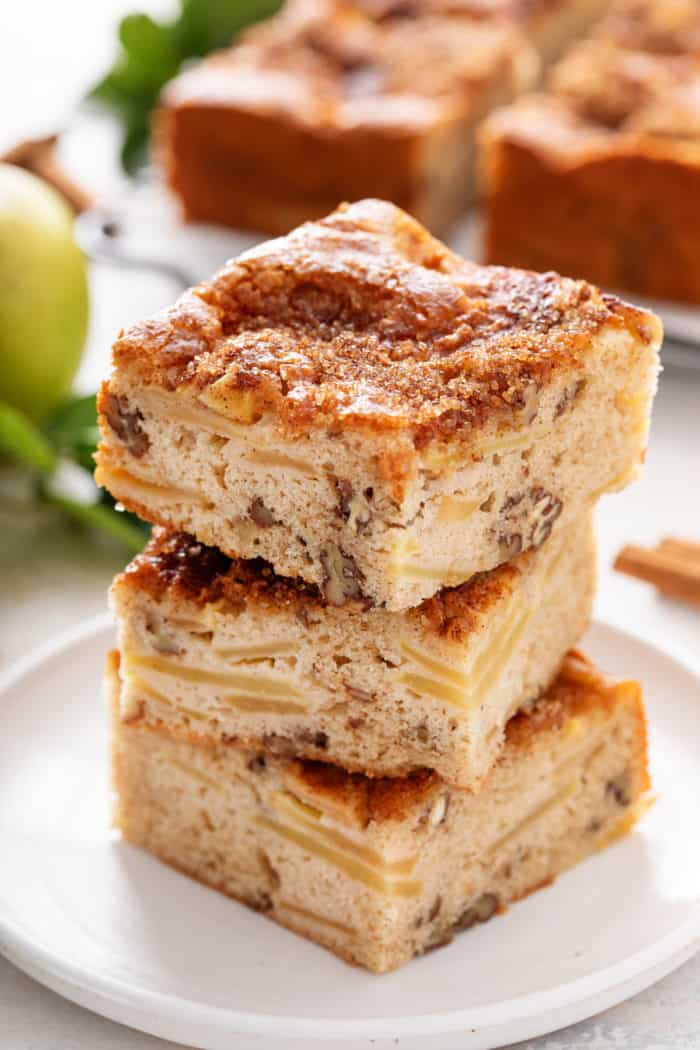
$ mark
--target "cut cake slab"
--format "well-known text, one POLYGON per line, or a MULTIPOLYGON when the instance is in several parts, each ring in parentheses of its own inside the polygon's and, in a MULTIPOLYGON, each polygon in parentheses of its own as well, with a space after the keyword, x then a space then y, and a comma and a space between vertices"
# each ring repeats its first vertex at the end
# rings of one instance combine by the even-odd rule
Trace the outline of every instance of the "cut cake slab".
POLYGON ((158 530, 148 546, 114 582, 111 599, 118 618, 122 669, 120 708, 123 719, 182 732, 207 743, 233 742, 271 753, 319 759, 375 777, 403 775, 422 767, 435 770, 448 782, 473 789, 483 780, 503 744, 506 721, 523 705, 535 699, 552 681, 566 651, 579 640, 589 621, 595 583, 595 547, 590 514, 569 530, 556 530, 549 543, 463 585, 442 592, 402 614, 350 602, 340 609, 328 603, 314 586, 276 577, 265 563, 232 560, 186 536, 158 530))
POLYGON ((323 764, 268 756, 230 746, 203 746, 145 726, 125 723, 119 717, 118 656, 114 653, 109 668, 114 713, 113 768, 118 802, 114 819, 125 839, 194 877, 254 907, 289 928, 329 948, 343 958, 378 972, 394 969, 420 953, 449 941, 453 933, 485 920, 630 830, 642 809, 648 785, 645 722, 640 689, 636 682, 610 682, 580 655, 570 654, 553 686, 528 715, 517 715, 509 724, 504 751, 479 794, 449 788, 433 773, 390 780, 370 780, 323 764))

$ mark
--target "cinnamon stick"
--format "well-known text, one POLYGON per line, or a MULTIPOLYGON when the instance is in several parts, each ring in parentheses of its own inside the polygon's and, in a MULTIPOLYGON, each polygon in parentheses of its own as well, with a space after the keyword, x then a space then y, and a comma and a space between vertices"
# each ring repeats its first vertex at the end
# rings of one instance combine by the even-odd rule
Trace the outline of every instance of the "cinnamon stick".
POLYGON ((661 594, 700 606, 700 544, 685 540, 670 537, 661 541, 656 549, 648 549, 630 544, 621 550, 614 562, 614 568, 618 571, 653 584, 661 594))
POLYGON ((17 165, 35 174, 53 186, 67 201, 76 214, 93 207, 93 198, 69 177, 58 160, 57 151, 58 135, 53 134, 42 138, 25 140, 0 156, 0 162, 17 165))
POLYGON ((670 537, 662 540, 659 545, 658 549, 663 552, 682 558, 686 559, 689 563, 697 566, 700 565, 700 543, 696 543, 670 537))

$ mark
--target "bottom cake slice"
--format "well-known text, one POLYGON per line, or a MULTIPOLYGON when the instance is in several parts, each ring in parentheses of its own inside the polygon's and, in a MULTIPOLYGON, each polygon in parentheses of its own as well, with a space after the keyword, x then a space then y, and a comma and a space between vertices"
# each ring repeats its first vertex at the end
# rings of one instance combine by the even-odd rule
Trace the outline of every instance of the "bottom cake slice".
POLYGON ((268 756, 229 745, 205 745, 119 718, 119 657, 112 653, 108 667, 114 723, 113 773, 117 799, 115 821, 125 839, 154 853, 165 862, 262 911, 285 926, 329 948, 343 958, 378 972, 394 969, 425 950, 448 942, 454 933, 486 919, 630 830, 643 808, 648 787, 645 719, 639 684, 607 679, 580 653, 569 653, 554 684, 534 706, 510 720, 504 750, 478 793, 448 787, 432 772, 418 772, 404 778, 370 779, 321 763, 268 756))

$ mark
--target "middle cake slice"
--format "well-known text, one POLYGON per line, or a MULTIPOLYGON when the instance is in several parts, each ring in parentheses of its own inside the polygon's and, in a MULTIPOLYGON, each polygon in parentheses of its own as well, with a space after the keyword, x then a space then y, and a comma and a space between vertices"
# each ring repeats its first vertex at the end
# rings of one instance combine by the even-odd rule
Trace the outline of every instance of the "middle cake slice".
POLYGON ((459 586, 445 589, 413 609, 395 613, 357 601, 336 609, 314 585, 276 576, 265 562, 232 559, 186 535, 158 529, 144 552, 116 579, 111 593, 119 622, 122 665, 121 717, 175 730, 193 739, 229 742, 274 753, 317 758, 372 776, 399 776, 426 766, 457 787, 477 788, 499 753, 508 719, 550 684, 566 651, 579 639, 589 620, 595 582, 595 549, 590 512, 568 529, 556 528, 546 544, 459 586))

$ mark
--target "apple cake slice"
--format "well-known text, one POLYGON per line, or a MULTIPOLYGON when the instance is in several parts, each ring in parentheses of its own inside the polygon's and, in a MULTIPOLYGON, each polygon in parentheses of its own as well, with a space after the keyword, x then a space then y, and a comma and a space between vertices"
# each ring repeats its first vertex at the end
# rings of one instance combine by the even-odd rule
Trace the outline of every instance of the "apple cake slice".
POLYGON ((639 684, 607 679, 579 654, 568 655, 553 686, 527 714, 519 714, 508 724, 506 745, 479 794, 449 787, 433 773, 420 772, 404 778, 371 780, 326 764, 279 757, 219 744, 205 745, 172 732, 121 720, 118 657, 114 652, 108 666, 114 714, 113 775, 117 798, 115 822, 127 841, 144 848, 172 866, 241 901, 346 959, 378 972, 394 969, 425 950, 447 943, 457 931, 482 922, 630 830, 641 812, 648 786, 645 722, 639 684))
POLYGON ((243 254, 158 316, 130 328, 115 343, 113 372, 98 398, 102 435, 96 478, 124 505, 152 522, 183 532, 234 557, 266 559, 277 573, 316 584, 333 605, 357 598, 400 611, 543 543, 559 516, 562 529, 584 515, 602 492, 621 488, 634 477, 646 446, 650 407, 656 384, 661 327, 658 319, 586 284, 554 275, 478 266, 455 255, 406 214, 384 201, 367 201, 342 207, 327 218, 243 254))
POLYGON ((390 5, 379 11, 369 4, 319 0, 291 0, 275 17, 249 30, 231 49, 216 53, 174 79, 166 86, 156 123, 157 153, 166 179, 188 218, 274 234, 285 233, 301 222, 324 215, 342 201, 380 195, 399 204, 436 230, 445 230, 472 198, 476 166, 474 152, 475 127, 489 109, 534 86, 540 68, 537 53, 511 19, 469 17, 469 11, 441 10, 439 4, 390 5))
POLYGON ((358 601, 336 609, 313 586, 274 576, 266 563, 234 560, 183 535, 157 530, 149 545, 113 583, 112 603, 117 615, 122 663, 121 718, 179 732, 204 741, 229 742, 278 754, 320 759, 375 777, 403 775, 420 767, 436 770, 445 781, 472 788, 482 781, 502 747, 507 719, 550 684, 565 652, 579 640, 589 621, 595 582, 595 548, 590 514, 569 530, 557 530, 548 544, 402 613, 369 607, 358 601))
POLYGON ((493 113, 482 129, 482 157, 487 206, 485 257, 491 262, 542 269, 554 268, 563 273, 585 277, 608 289, 624 289, 655 298, 700 303, 700 5, 694 0, 628 0, 619 3, 589 39, 577 43, 552 70, 544 91, 493 113))

